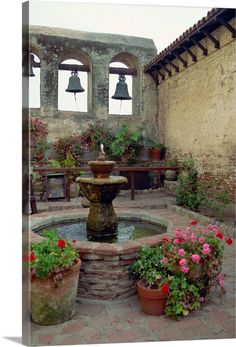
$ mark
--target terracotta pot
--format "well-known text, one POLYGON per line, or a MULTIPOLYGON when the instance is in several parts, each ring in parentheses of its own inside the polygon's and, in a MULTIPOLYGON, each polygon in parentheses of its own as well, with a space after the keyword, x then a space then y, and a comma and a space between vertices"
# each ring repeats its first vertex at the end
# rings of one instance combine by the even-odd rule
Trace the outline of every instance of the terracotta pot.
POLYGON ((159 148, 149 148, 148 153, 149 151, 149 156, 150 160, 160 160, 161 154, 161 149, 159 148))
POLYGON ((144 280, 140 280, 137 284, 138 292, 138 294, 142 308, 145 314, 150 315, 158 316, 164 314, 165 314, 165 306, 166 302, 167 294, 163 293, 161 289, 153 289, 146 287, 145 282, 144 280))
POLYGON ((166 170, 165 173, 165 179, 169 181, 176 181, 177 177, 177 174, 175 170, 166 170))
POLYGON ((33 322, 42 325, 50 325, 62 323, 71 319, 74 314, 78 282, 81 262, 78 258, 78 262, 70 269, 63 271, 61 281, 60 279, 57 286, 52 277, 43 279, 37 278, 32 278, 30 284, 30 294, 31 316, 33 322))

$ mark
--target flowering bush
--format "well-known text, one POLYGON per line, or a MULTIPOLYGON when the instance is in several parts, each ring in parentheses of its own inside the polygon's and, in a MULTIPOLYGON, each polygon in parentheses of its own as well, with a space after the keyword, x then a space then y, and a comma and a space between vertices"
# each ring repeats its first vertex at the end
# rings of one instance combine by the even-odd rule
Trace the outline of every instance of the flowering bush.
POLYGON ((55 231, 45 231, 42 235, 46 238, 41 242, 33 243, 31 249, 28 259, 23 259, 28 261, 30 267, 31 277, 45 278, 52 277, 57 285, 64 274, 62 272, 70 268, 75 264, 78 257, 78 253, 73 247, 73 243, 76 241, 69 242, 59 238, 55 231))
POLYGON ((73 160, 74 162, 74 166, 77 165, 83 152, 83 147, 82 143, 83 139, 82 136, 74 136, 70 135, 72 136, 67 136, 62 138, 58 138, 53 144, 53 149, 54 149, 59 161, 64 167, 63 162, 68 161, 68 158, 71 158, 70 161, 73 160))
POLYGON ((48 148, 47 140, 48 128, 47 124, 43 123, 39 118, 31 118, 30 121, 30 139, 32 151, 32 159, 40 162, 40 161, 44 160, 46 155, 46 151, 48 148))
POLYGON ((146 281, 146 285, 152 288, 162 288, 164 282, 168 287, 169 291, 166 304, 166 315, 177 318, 182 315, 187 315, 191 311, 199 307, 201 303, 205 301, 209 293, 212 286, 220 286, 223 293, 224 276, 221 272, 224 248, 224 244, 232 245, 232 237, 223 234, 217 225, 210 224, 206 227, 202 227, 198 225, 197 221, 193 220, 187 228, 178 227, 175 231, 175 238, 170 240, 166 237, 163 238, 160 246, 141 250, 140 257, 130 268, 130 272, 134 277, 142 278, 146 281))
POLYGON ((82 133, 83 145, 84 151, 87 152, 95 150, 95 151, 100 152, 100 145, 103 144, 105 149, 106 154, 107 154, 109 158, 111 155, 111 151, 110 147, 113 140, 114 140, 114 136, 111 133, 107 126, 104 122, 98 121, 91 123, 88 125, 88 129, 87 129, 82 133))

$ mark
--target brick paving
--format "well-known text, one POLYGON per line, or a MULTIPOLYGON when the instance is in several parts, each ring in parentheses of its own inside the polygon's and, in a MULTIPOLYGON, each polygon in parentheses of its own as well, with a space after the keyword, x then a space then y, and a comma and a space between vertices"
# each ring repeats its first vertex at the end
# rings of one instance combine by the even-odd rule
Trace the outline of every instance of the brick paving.
MULTIPOLYGON (((178 321, 172 320, 164 316, 156 317, 152 316, 148 316, 143 313, 136 295, 121 301, 93 301, 79 298, 76 304, 76 311, 74 317, 69 321, 62 324, 50 326, 41 326, 31 323, 31 329, 32 345, 59 345, 74 344, 78 345, 83 344, 120 343, 158 341, 196 340, 207 339, 224 339, 235 338, 235 243, 231 246, 225 248, 225 253, 223 265, 223 271, 225 275, 225 284, 226 294, 221 294, 219 290, 212 290, 207 301, 203 304, 202 308, 194 312, 178 321)), ((187 218, 172 212, 176 224, 182 225, 187 218)), ((124 198, 119 206, 123 208, 128 207, 130 210, 133 206, 128 197, 125 205, 124 198)), ((141 197, 135 201, 135 209, 142 201, 141 197)), ((144 198, 144 204, 148 207, 148 198, 144 198)), ((152 198, 151 206, 151 210, 155 201, 152 198)), ((156 211, 158 214, 158 205, 156 211)), ((166 213, 163 210, 159 212, 166 213)))

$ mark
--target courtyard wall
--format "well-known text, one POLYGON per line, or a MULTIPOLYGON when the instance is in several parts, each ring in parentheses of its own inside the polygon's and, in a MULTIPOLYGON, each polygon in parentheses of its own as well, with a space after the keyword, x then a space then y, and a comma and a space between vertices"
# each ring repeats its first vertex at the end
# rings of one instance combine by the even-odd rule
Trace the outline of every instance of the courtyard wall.
MULTIPOLYGON (((197 62, 193 62, 191 58, 187 53, 182 55, 189 65, 186 69, 177 59, 173 62, 180 67, 179 74, 172 68, 172 77, 166 76, 165 80, 160 82, 158 89, 158 123, 161 139, 168 148, 170 153, 176 153, 181 160, 191 153, 195 161, 200 176, 204 178, 218 178, 230 188, 231 199, 235 199, 235 150, 236 116, 235 74, 236 70, 235 56, 235 40, 227 29, 222 26, 212 33, 220 42, 220 48, 216 49, 211 41, 205 38, 201 42, 208 50, 208 55, 204 56, 200 48, 194 46, 191 50, 197 57, 197 62)), ((231 25, 235 26, 232 20, 231 25)))

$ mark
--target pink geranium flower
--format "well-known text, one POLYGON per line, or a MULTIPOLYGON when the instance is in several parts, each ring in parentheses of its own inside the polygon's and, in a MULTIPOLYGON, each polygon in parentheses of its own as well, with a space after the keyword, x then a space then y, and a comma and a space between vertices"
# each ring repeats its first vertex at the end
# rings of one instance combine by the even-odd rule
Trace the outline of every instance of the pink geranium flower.
POLYGON ((181 271, 185 273, 188 273, 189 271, 189 267, 185 266, 181 266, 181 271))
POLYGON ((192 242, 196 242, 197 240, 197 236, 194 234, 191 235, 191 240, 192 242))
POLYGON ((180 249, 179 248, 178 253, 180 256, 184 256, 186 252, 185 253, 184 249, 180 249))
POLYGON ((202 232, 204 234, 208 234, 209 232, 209 230, 207 229, 203 229, 202 232))
POLYGON ((205 254, 210 254, 210 248, 203 248, 202 253, 205 254))
POLYGON ((161 262, 164 263, 168 263, 169 261, 167 257, 165 257, 161 259, 161 262))
POLYGON ((173 240, 173 242, 175 245, 180 243, 179 239, 177 238, 173 240))
POLYGON ((182 237, 182 232, 176 229, 175 234, 176 237, 182 237))
POLYGON ((203 244, 205 242, 205 238, 204 237, 200 237, 199 240, 199 242, 203 244))
POLYGON ((192 261, 195 263, 199 263, 200 259, 201 259, 199 255, 197 254, 193 254, 191 257, 192 261))
POLYGON ((185 266, 187 264, 187 260, 185 259, 181 259, 179 262, 180 267, 181 266, 185 266))
POLYGON ((223 286, 224 284, 224 278, 222 274, 220 272, 217 276, 217 279, 220 286, 223 286))

